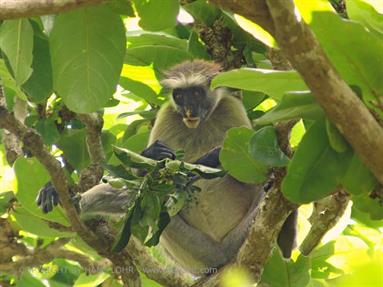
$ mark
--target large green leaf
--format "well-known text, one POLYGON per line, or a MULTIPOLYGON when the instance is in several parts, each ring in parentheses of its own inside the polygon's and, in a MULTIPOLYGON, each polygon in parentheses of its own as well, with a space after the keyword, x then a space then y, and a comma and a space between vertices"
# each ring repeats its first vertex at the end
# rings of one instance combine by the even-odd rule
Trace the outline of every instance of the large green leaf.
POLYGON ((306 1, 302 0, 295 0, 296 3, 304 20, 308 23, 315 33, 322 47, 337 71, 349 85, 355 85, 360 87, 362 91, 362 96, 365 103, 371 106, 371 101, 374 101, 383 95, 383 87, 381 80, 383 77, 383 66, 381 62, 383 58, 383 40, 378 38, 358 23, 341 18, 333 12, 330 4, 319 0, 306 1))
POLYGON ((289 286, 294 287, 306 287, 310 280, 310 273, 311 265, 310 258, 301 255, 297 258, 295 262, 291 260, 284 260, 276 248, 271 257, 268 259, 265 265, 261 280, 262 283, 270 284, 267 286, 280 287, 285 287, 289 286))
POLYGON ((187 41, 183 39, 178 38, 166 33, 162 32, 158 32, 154 33, 155 32, 137 31, 132 31, 126 33, 127 39, 127 47, 130 48, 149 45, 156 45, 167 46, 181 49, 186 50, 187 46, 187 41))
POLYGON ((21 228, 23 230, 41 237, 53 238, 58 237, 71 237, 76 234, 69 232, 62 232, 55 229, 49 227, 47 222, 44 222, 42 219, 35 216, 23 208, 16 208, 12 214, 15 219, 17 223, 21 228))
POLYGON ((68 226, 69 224, 64 214, 63 210, 59 207, 55 208, 52 212, 45 214, 38 208, 35 202, 38 192, 50 179, 48 173, 44 167, 34 158, 27 158, 19 157, 14 164, 14 169, 17 181, 17 185, 16 196, 17 199, 27 211, 36 216, 47 220, 57 222, 62 224, 68 226))
POLYGON ((185 50, 169 46, 157 45, 144 45, 141 46, 130 48, 126 51, 125 63, 128 64, 140 66, 150 66, 152 63, 155 69, 162 70, 170 67, 185 60, 191 60, 192 56, 185 50))
POLYGON ((268 126, 260 129, 261 130, 256 131, 255 135, 251 138, 249 146, 249 150, 251 154, 255 159, 263 164, 268 167, 282 167, 287 165, 289 161, 288 157, 282 152, 280 148, 277 140, 277 136, 274 127, 268 126))
POLYGON ((147 103, 160 105, 163 101, 160 100, 157 96, 156 92, 151 88, 145 84, 139 81, 135 81, 129 78, 125 77, 121 77, 120 80, 119 84, 126 90, 131 92, 135 95, 141 98, 147 102, 147 103))
POLYGON ((378 5, 379 0, 376 1, 372 0, 346 0, 347 14, 350 18, 359 22, 363 24, 371 30, 371 31, 379 33, 378 36, 383 38, 383 17, 382 10, 380 13, 378 9, 378 5))
POLYGON ((72 110, 76 112, 92 112, 103 107, 113 94, 118 83, 125 53, 125 30, 120 17, 105 6, 98 6, 89 8, 81 9, 58 15, 50 37, 54 90, 62 97, 65 104, 72 110))
POLYGON ((176 26, 176 20, 179 10, 179 1, 175 0, 160 0, 162 1, 154 0, 133 0, 135 7, 140 18, 139 24, 144 30, 153 31, 157 31, 176 26))
POLYGON ((213 5, 209 5, 206 0, 199 0, 191 2, 184 5, 183 6, 183 7, 187 12, 191 14, 196 21, 201 22, 206 25, 208 26, 212 26, 215 20, 217 20, 220 15, 221 15, 221 11, 215 6, 213 5))
POLYGON ((33 58, 32 54, 33 48, 33 29, 28 19, 24 18, 23 19, 11 20, 5 20, 0 27, 0 49, 4 52, 7 57, 17 84, 20 85, 24 83, 30 76, 32 72, 32 68, 31 67, 33 58))
POLYGON ((341 180, 348 166, 351 156, 350 151, 340 154, 333 150, 330 145, 326 132, 325 121, 317 121, 305 134, 294 155, 288 166, 287 173, 282 183, 282 191, 285 196, 293 202, 300 203, 307 203, 324 197, 332 193, 341 180))
POLYGON ((275 100, 280 101, 285 93, 291 91, 307 90, 307 87, 297 72, 293 71, 281 71, 261 69, 243 68, 222 73, 215 77, 212 82, 212 89, 220 86, 236 88, 253 91, 257 91, 265 93, 275 100))
MULTIPOLYGON (((63 134, 57 143, 59 147, 64 153, 65 158, 72 164, 75 168, 80 170, 86 167, 90 162, 90 160, 86 143, 86 132, 83 128, 79 130, 68 130, 67 133, 63 134)), ((102 132, 102 142, 105 154, 107 158, 111 156, 112 150, 112 146, 115 141, 115 137, 111 133, 107 132, 102 132)))
POLYGON ((34 30, 33 53, 33 60, 32 65, 33 71, 31 77, 23 84, 23 88, 27 93, 32 101, 36 103, 40 103, 49 97, 53 91, 52 74, 52 70, 50 53, 49 48, 49 42, 47 37, 42 31, 40 27, 36 22, 31 22, 34 30))
POLYGON ((7 98, 8 96, 12 99, 15 95, 21 99, 26 100, 27 98, 26 96, 21 89, 17 84, 15 80, 9 72, 3 59, 0 59, 0 82, 4 89, 5 94, 7 98))
POLYGON ((317 103, 314 97, 308 92, 300 93, 289 93, 283 96, 279 104, 264 115, 254 121, 255 124, 260 125, 264 125, 290 119, 297 119, 301 118, 313 120, 321 118, 324 114, 322 109, 317 103))
POLYGON ((262 182, 266 179, 267 167, 252 156, 249 150, 250 139, 253 137, 255 132, 253 130, 243 127, 238 128, 233 128, 228 131, 220 154, 220 160, 224 169, 228 171, 230 175, 243 182, 248 183, 258 183, 262 182))

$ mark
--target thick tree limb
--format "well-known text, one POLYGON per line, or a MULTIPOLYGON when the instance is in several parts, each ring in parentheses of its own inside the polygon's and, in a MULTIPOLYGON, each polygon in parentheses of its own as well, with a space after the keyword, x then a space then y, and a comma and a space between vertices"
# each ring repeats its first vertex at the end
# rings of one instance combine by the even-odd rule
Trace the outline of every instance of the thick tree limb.
POLYGON ((303 255, 309 255, 314 248, 318 245, 323 237, 331 228, 335 226, 344 213, 346 209, 349 202, 349 198, 347 194, 343 189, 339 189, 336 193, 319 201, 314 204, 314 209, 310 218, 311 227, 309 232, 299 248, 303 255))
POLYGON ((105 0, 59 0, 61 1, 53 0, 0 0, 0 20, 11 19, 44 15, 51 14, 68 11, 74 9, 84 7, 89 5, 98 4, 105 0))

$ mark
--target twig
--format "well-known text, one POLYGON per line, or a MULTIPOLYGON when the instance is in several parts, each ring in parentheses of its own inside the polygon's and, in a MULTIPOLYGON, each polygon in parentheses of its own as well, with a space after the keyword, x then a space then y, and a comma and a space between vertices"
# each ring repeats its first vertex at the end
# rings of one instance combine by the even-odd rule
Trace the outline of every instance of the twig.
POLYGON ((105 160, 104 150, 102 144, 102 134, 103 120, 101 116, 96 113, 90 114, 78 114, 77 117, 86 127, 86 139, 88 151, 91 163, 87 168, 82 171, 80 175, 79 188, 81 192, 83 192, 91 188, 99 183, 103 175, 103 169, 102 165, 105 160))
POLYGON ((310 218, 311 227, 309 232, 299 248, 303 255, 309 255, 314 248, 318 245, 325 234, 333 227, 334 227, 344 213, 349 202, 349 198, 347 194, 343 189, 339 188, 336 193, 319 201, 314 204, 314 209, 310 218))

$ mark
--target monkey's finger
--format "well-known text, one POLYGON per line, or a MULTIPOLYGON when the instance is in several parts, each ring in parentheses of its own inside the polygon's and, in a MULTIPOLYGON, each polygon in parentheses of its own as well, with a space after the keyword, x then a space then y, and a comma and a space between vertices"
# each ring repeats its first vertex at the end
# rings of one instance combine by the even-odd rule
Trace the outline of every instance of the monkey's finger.
POLYGON ((158 160, 161 160, 166 158, 175 159, 175 155, 172 152, 168 151, 165 150, 165 151, 160 152, 158 156, 158 160))
POLYGON ((52 197, 50 193, 48 192, 46 192, 45 199, 43 207, 43 211, 44 213, 48 213, 48 212, 52 211, 53 208, 52 203, 52 197))
POLYGON ((38 193, 38 194, 35 201, 38 206, 40 206, 42 201, 42 192, 44 191, 40 190, 38 193))
POLYGON ((58 205, 59 201, 59 196, 56 190, 55 189, 52 193, 52 197, 53 205, 56 206, 58 205))

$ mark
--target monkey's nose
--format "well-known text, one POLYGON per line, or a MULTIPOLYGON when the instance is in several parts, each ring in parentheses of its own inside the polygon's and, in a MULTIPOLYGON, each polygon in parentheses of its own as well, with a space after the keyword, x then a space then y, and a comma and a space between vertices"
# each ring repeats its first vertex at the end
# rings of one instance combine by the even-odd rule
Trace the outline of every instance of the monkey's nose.
POLYGON ((192 113, 191 109, 186 109, 185 113, 187 118, 192 118, 192 113))

